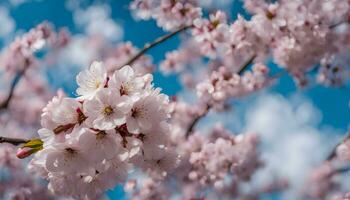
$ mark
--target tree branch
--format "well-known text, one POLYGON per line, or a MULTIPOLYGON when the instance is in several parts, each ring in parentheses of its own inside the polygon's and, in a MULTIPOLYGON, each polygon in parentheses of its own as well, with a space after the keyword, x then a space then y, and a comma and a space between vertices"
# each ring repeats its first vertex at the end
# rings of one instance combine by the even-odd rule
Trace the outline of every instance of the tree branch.
POLYGON ((23 69, 17 73, 15 77, 13 79, 11 84, 9 93, 7 97, 0 105, 0 111, 3 110, 7 109, 13 97, 15 89, 18 84, 20 80, 23 76, 25 74, 26 68, 23 69))
POLYGON ((130 65, 149 50, 159 44, 171 38, 179 33, 184 31, 193 26, 194 25, 188 25, 190 26, 185 26, 181 27, 173 32, 170 33, 166 35, 162 36, 158 38, 154 41, 150 43, 146 43, 143 48, 137 54, 132 57, 126 62, 121 66, 119 67, 122 67, 126 65, 130 65))
POLYGON ((249 58, 251 59, 247 60, 237 73, 240 75, 242 75, 249 66, 251 63, 252 65, 252 63, 256 57, 256 55, 254 54, 249 58))
POLYGON ((0 136, 0 143, 7 143, 17 146, 17 145, 29 142, 29 140, 21 139, 17 138, 13 138, 5 137, 0 136))
POLYGON ((341 21, 332 25, 329 26, 330 29, 333 29, 343 24, 348 23, 345 19, 344 21, 341 21))
POLYGON ((195 126, 200 120, 201 119, 207 115, 207 114, 210 110, 212 106, 209 104, 207 104, 205 111, 201 114, 195 117, 189 126, 188 126, 185 137, 188 138, 193 132, 193 130, 195 126))

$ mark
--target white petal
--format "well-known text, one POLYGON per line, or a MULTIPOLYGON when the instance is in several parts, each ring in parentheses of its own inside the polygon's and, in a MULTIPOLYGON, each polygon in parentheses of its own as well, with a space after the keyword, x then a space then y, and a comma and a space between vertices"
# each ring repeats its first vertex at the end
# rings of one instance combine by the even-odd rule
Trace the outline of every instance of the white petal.
POLYGON ((130 133, 134 133, 136 134, 140 133, 139 127, 137 121, 132 117, 128 117, 126 121, 127 129, 130 133))

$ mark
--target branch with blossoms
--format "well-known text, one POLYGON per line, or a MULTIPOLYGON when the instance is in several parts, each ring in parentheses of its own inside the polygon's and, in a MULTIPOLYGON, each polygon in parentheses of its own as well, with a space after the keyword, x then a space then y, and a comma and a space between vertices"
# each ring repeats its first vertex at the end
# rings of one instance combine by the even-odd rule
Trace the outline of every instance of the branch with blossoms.
MULTIPOLYGON (((268 184, 255 187, 254 179, 258 170, 266 166, 259 147, 261 138, 254 132, 235 134, 218 123, 206 130, 197 129, 199 122, 213 111, 218 112, 228 110, 228 101, 243 98, 266 88, 282 75, 286 73, 292 76, 298 86, 307 86, 310 77, 327 86, 336 86, 344 84, 350 76, 347 68, 339 65, 350 46, 349 38, 350 26, 348 22, 350 10, 350 2, 339 0, 327 2, 321 0, 307 1, 286 1, 270 2, 251 0, 244 0, 245 9, 253 16, 248 20, 241 16, 230 22, 226 13, 221 10, 205 15, 198 0, 133 0, 129 6, 135 16, 145 20, 154 19, 158 26, 169 33, 147 44, 140 51, 130 43, 119 43, 115 48, 102 39, 93 43, 93 49, 98 51, 87 69, 81 71, 76 77, 77 86, 76 97, 69 97, 60 90, 54 98, 44 87, 34 85, 26 86, 35 78, 32 65, 37 64, 35 54, 45 43, 56 43, 58 34, 54 34, 47 24, 40 25, 14 42, 5 52, 1 60, 8 72, 14 77, 8 94, 0 107, 14 121, 22 126, 38 129, 39 138, 32 136, 23 138, 36 138, 27 140, 14 137, 0 137, 0 143, 8 143, 20 146, 16 154, 18 158, 32 157, 27 168, 47 181, 49 190, 58 197, 67 197, 79 199, 97 199, 106 191, 118 184, 126 183, 125 188, 132 199, 172 199, 176 193, 183 199, 237 199, 258 198, 264 193, 284 191, 293 186, 280 177, 268 184), (197 101, 191 104, 179 98, 170 99, 158 88, 154 86, 151 59, 145 54, 151 49, 185 31, 189 34, 183 36, 180 47, 166 54, 158 69, 164 74, 176 74, 190 93, 196 93, 197 101), (16 112, 25 110, 27 102, 17 103, 22 99, 16 96, 32 86, 36 86, 35 92, 46 94, 38 97, 43 103, 30 113, 35 122, 25 119, 24 114, 10 115, 16 112), (271 77, 269 66, 264 63, 271 60, 284 70, 271 77), (145 178, 134 178, 132 171, 141 172, 145 178), (316 76, 309 72, 318 69, 316 76)), ((323 199, 336 187, 332 178, 348 170, 346 166, 334 167, 335 160, 348 161, 350 156, 347 136, 326 161, 310 175, 311 186, 297 195, 323 199)), ((23 102, 35 95, 24 95, 23 102)), ((28 199, 37 199, 30 195, 28 199)))
POLYGON ((23 75, 24 77, 25 71, 27 69, 24 69, 22 70, 16 74, 16 75, 13 80, 11 84, 9 93, 7 97, 0 105, 0 110, 6 109, 9 105, 11 101, 15 91, 15 89, 18 83, 22 77, 23 75))
MULTIPOLYGON (((130 65, 152 48, 164 42, 191 27, 193 26, 191 25, 189 26, 184 26, 166 35, 160 37, 154 40, 153 42, 145 44, 145 45, 138 53, 133 56, 120 67, 122 67, 128 65, 130 65)), ((8 96, 0 105, 0 110, 5 109, 7 108, 9 104, 12 99, 15 89, 17 85, 20 80, 24 75, 27 68, 30 65, 28 60, 28 62, 24 67, 24 69, 17 73, 15 77, 12 82, 8 96)), ((11 138, 2 137, 0 143, 7 142, 5 143, 10 143, 16 145, 28 142, 28 140, 21 139, 11 138)), ((72 127, 70 126, 68 127, 57 127, 56 131, 54 132, 57 134, 61 132, 61 130, 65 131, 65 129, 70 128, 72 127)), ((79 118, 84 117, 83 115, 79 118)))
POLYGON ((150 43, 145 44, 143 48, 135 55, 132 57, 126 62, 119 67, 122 67, 128 65, 130 65, 139 58, 147 52, 147 51, 161 43, 162 43, 171 38, 177 35, 177 34, 182 32, 192 27, 193 27, 193 25, 189 25, 187 26, 183 26, 172 32, 166 35, 162 36, 158 38, 154 41, 150 43))
MULTIPOLYGON (((193 132, 193 130, 196 125, 200 120, 201 119, 206 116, 209 112, 212 106, 211 104, 207 104, 204 110, 204 111, 194 118, 191 124, 189 125, 185 135, 187 139, 193 132)), ((246 69, 250 66, 255 58, 255 55, 253 55, 240 69, 237 73, 238 75, 242 75, 246 69)))
POLYGON ((16 39, 5 51, 1 56, 1 62, 3 66, 10 74, 14 74, 14 77, 10 85, 9 91, 6 97, 0 104, 0 110, 6 110, 9 106, 14 97, 16 88, 21 80, 25 75, 26 71, 27 71, 34 66, 36 62, 35 53, 40 50, 44 48, 44 46, 49 44, 54 48, 63 47, 67 41, 61 37, 64 33, 63 31, 57 34, 53 32, 52 28, 50 24, 46 22, 40 24, 36 27, 32 29, 26 34, 16 39))

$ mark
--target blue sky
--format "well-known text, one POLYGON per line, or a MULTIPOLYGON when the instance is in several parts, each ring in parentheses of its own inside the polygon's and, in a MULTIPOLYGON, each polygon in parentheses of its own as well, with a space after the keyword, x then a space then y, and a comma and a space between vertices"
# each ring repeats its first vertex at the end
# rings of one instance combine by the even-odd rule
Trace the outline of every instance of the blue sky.
MULTIPOLYGON (((350 121, 349 104, 350 95, 348 86, 337 88, 330 88, 312 85, 308 88, 300 90, 295 86, 290 76, 283 76, 273 87, 263 93, 271 92, 281 94, 286 100, 299 96, 311 103, 315 108, 319 110, 322 116, 321 121, 317 126, 322 127, 329 126, 342 132, 347 131, 348 123, 350 121)), ((65 1, 59 0, 35 1, 21 4, 16 6, 11 6, 7 1, 1 0, 0 5, 8 8, 10 12, 9 14, 14 20, 16 24, 16 30, 27 30, 39 23, 46 20, 54 24, 57 28, 62 27, 67 27, 74 34, 82 31, 74 25, 72 12, 65 9, 65 1)), ((155 25, 155 21, 134 21, 128 9, 128 4, 129 0, 117 0, 113 1, 98 1, 109 4, 112 10, 111 16, 124 30, 124 35, 122 40, 131 41, 136 47, 142 47, 144 43, 151 41, 165 33, 155 25)), ((164 92, 170 95, 173 95, 182 90, 175 75, 165 77, 158 73, 155 73, 155 85, 162 87, 164 92)), ((179 38, 174 38, 164 43, 149 51, 156 63, 163 59, 165 52, 175 49, 179 43, 179 38)), ((259 98, 260 93, 246 99, 235 101, 235 107, 242 106, 238 111, 244 112, 250 108, 250 102, 253 102, 255 98, 259 98)), ((230 15, 234 17, 238 12, 242 13, 241 3, 235 1, 230 10, 230 15)), ((120 187, 108 193, 114 199, 123 198, 123 193, 120 187)), ((73 79, 72 82, 66 82, 64 87, 68 93, 72 93, 76 87, 73 79)), ((271 63, 269 65, 275 69, 278 67, 271 63)), ((84 3, 87 6, 92 3, 84 3)), ((8 42, 2 41, 2 45, 8 42)))

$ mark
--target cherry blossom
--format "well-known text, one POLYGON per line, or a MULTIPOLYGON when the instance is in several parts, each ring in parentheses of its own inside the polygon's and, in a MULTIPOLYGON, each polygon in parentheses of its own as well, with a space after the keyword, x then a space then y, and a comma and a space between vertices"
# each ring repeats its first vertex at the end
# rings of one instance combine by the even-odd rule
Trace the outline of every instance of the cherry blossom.
POLYGON ((114 91, 111 89, 102 89, 97 93, 93 99, 84 102, 84 111, 87 117, 87 123, 91 124, 93 128, 104 130, 109 130, 114 128, 125 123, 125 114, 129 113, 130 109, 130 104, 128 101, 127 97, 120 97, 118 91, 114 91))
POLYGON ((121 96, 125 95, 130 96, 140 93, 145 86, 145 82, 143 77, 137 77, 135 74, 133 69, 129 66, 126 66, 115 72, 113 76, 109 82, 109 87, 113 88, 118 90, 121 96))
POLYGON ((78 74, 77 78, 77 82, 80 87, 77 90, 77 94, 82 96, 83 99, 91 99, 96 93, 99 89, 104 88, 105 85, 107 80, 107 72, 105 68, 105 67, 100 66, 103 64, 100 62, 93 62, 89 69, 78 74))
POLYGON ((160 123, 165 121, 168 117, 168 111, 166 107, 168 103, 168 99, 165 95, 159 94, 160 90, 156 90, 148 92, 147 91, 142 94, 137 98, 135 98, 130 112, 126 119, 126 123, 128 130, 132 133, 139 133, 143 131, 147 131, 151 129, 153 124, 156 122, 160 123), (158 115, 154 115, 155 112, 158 115))

